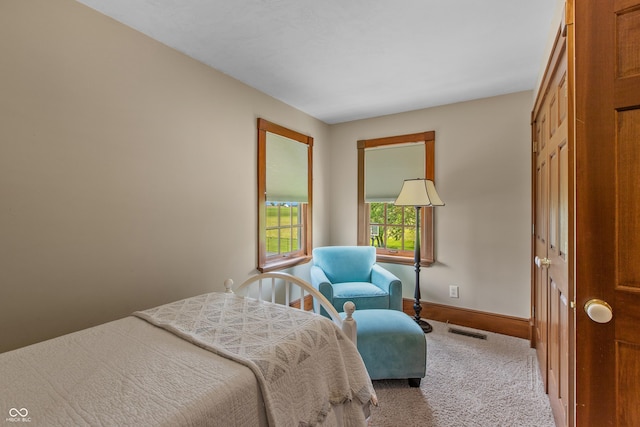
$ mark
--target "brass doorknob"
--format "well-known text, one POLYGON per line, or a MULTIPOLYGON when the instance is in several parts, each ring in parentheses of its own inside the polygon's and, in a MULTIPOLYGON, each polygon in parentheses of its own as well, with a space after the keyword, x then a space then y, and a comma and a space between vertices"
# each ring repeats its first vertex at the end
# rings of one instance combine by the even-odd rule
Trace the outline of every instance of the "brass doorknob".
POLYGON ((544 267, 542 266, 548 267, 551 263, 551 261, 547 258, 540 258, 537 256, 535 256, 534 261, 535 265, 539 268, 544 267))
POLYGON ((602 300, 598 299, 591 299, 585 303, 584 307, 585 311, 591 320, 598 323, 608 323, 612 319, 613 315, 613 311, 610 305, 606 302, 602 300))

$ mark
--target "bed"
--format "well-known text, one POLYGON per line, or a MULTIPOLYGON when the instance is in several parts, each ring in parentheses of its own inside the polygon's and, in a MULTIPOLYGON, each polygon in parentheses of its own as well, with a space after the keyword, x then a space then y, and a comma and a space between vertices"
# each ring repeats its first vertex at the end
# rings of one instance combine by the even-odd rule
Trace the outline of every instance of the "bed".
POLYGON ((226 282, 227 292, 205 294, 135 313, 128 317, 16 350, 0 354, 0 409, 7 422, 34 425, 72 425, 111 426, 138 425, 161 426, 365 426, 369 406, 376 403, 376 397, 365 367, 350 336, 355 336, 354 325, 348 321, 342 322, 335 309, 331 314, 334 321, 304 310, 305 295, 309 295, 330 311, 333 307, 306 282, 284 273, 266 273, 250 278, 232 292, 230 282, 226 282), (263 294, 275 296, 277 292, 261 289, 265 279, 273 290, 285 284, 285 301, 282 305, 264 300, 263 294), (302 289, 299 299, 301 309, 290 308, 290 284, 302 289), (239 294, 256 284, 258 288, 256 298, 239 294))

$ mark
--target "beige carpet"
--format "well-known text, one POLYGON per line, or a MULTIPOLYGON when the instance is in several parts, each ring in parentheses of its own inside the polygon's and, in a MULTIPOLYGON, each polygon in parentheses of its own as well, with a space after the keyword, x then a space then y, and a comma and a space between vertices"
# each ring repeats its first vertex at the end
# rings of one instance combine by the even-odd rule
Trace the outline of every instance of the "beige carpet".
MULTIPOLYGON (((530 348, 528 341, 503 335, 480 331, 488 336, 486 340, 448 333, 449 324, 431 321, 434 331, 427 335, 427 369, 420 388, 410 388, 406 380, 393 380, 373 381, 379 400, 379 406, 373 409, 369 427, 409 427, 413 426, 456 427, 466 426, 489 427, 499 426, 512 427, 553 427, 554 423, 547 396, 544 391, 534 350, 530 348)), ((471 329, 456 327, 465 330, 471 329)))

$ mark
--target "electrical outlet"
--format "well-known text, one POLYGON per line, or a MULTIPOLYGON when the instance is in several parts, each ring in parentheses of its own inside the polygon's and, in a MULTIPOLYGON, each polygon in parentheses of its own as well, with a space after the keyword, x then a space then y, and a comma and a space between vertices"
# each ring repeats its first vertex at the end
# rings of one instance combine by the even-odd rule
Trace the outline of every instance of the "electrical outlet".
POLYGON ((449 288, 449 296, 452 298, 459 298, 459 287, 454 285, 451 285, 449 288))

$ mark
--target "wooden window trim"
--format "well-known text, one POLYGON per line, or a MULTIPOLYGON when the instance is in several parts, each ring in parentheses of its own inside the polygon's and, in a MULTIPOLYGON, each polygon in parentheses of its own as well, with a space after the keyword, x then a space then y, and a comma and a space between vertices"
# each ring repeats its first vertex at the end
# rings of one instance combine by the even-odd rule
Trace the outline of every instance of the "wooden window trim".
POLYGON ((265 272, 280 270, 311 261, 312 239, 312 157, 313 138, 303 134, 273 123, 259 117, 257 122, 258 138, 258 191, 257 200, 258 220, 257 224, 258 244, 258 271, 265 272), (304 205, 301 219, 303 226, 301 250, 286 254, 280 254, 276 256, 267 256, 266 231, 266 149, 267 131, 276 134, 289 138, 307 145, 308 149, 307 164, 308 202, 304 205))
MULTIPOLYGON (((369 246, 369 224, 368 211, 365 201, 365 149, 383 146, 390 146, 415 142, 425 142, 425 178, 435 181, 435 131, 427 131, 418 133, 357 141, 358 182, 357 199, 358 206, 357 210, 358 220, 357 245, 364 246, 369 246)), ((434 243, 434 216, 433 207, 424 207, 422 211, 420 224, 421 230, 420 236, 421 242, 421 266, 428 266, 435 262, 434 243)), ((395 254, 388 250, 376 248, 378 262, 414 265, 414 258, 395 254)))

